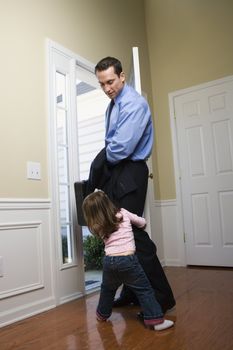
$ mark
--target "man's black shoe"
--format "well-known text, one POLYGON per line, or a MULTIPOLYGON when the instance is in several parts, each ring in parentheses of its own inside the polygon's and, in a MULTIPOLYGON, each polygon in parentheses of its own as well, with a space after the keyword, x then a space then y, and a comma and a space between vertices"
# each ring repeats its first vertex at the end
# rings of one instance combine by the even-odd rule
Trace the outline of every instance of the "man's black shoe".
POLYGON ((115 299, 113 303, 113 307, 119 307, 126 306, 131 304, 131 301, 129 299, 125 298, 118 297, 120 298, 115 299))
POLYGON ((115 299, 113 303, 113 307, 121 307, 129 305, 139 305, 139 302, 137 300, 133 300, 126 298, 118 297, 120 298, 115 299))
POLYGON ((162 309, 162 310, 164 314, 175 307, 176 303, 175 301, 168 304, 164 305, 161 305, 162 309))
POLYGON ((137 313, 137 316, 140 321, 144 321, 144 315, 142 311, 141 311, 137 313))

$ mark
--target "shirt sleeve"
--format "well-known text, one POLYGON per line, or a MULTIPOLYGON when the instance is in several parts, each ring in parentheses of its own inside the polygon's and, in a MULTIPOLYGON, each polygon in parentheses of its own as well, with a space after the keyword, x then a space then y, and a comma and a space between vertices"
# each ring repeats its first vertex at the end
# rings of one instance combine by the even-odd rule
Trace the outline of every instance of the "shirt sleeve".
POLYGON ((117 163, 123 159, 129 158, 133 153, 136 147, 143 136, 146 127, 151 117, 149 108, 142 103, 138 104, 133 103, 129 102, 119 111, 120 115, 119 116, 117 127, 114 134, 106 148, 107 160, 111 163, 117 163))
POLYGON ((139 216, 133 213, 128 211, 125 208, 124 210, 128 216, 130 220, 131 224, 132 224, 138 227, 138 228, 142 228, 145 227, 146 223, 146 222, 145 218, 139 216))

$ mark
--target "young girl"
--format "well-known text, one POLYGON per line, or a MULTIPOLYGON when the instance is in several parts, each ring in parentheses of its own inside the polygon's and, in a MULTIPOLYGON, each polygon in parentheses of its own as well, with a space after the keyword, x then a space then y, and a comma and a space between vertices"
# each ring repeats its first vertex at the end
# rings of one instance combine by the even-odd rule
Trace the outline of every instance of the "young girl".
POLYGON ((96 313, 98 321, 105 321, 111 316, 114 297, 119 286, 123 284, 131 288, 136 295, 142 308, 145 326, 153 326, 157 331, 166 329, 174 325, 173 321, 164 319, 162 310, 155 297, 154 292, 135 254, 135 243, 131 224, 143 229, 146 224, 145 219, 134 214, 124 209, 118 209, 110 200, 104 192, 100 191, 96 191, 87 196, 83 203, 83 212, 88 227, 91 232, 103 240, 105 245, 105 256, 103 262, 103 273, 100 296, 96 313))

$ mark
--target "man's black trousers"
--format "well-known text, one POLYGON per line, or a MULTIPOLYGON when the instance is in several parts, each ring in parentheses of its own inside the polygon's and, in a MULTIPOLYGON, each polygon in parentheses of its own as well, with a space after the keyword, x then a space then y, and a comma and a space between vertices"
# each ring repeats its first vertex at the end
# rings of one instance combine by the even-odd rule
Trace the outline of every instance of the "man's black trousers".
MULTIPOLYGON (((144 161, 139 161, 137 162, 126 160, 111 168, 111 176, 102 188, 112 201, 116 203, 120 207, 124 208, 140 216, 144 215, 143 214, 148 182, 148 167, 144 161)), ((155 292, 155 295, 164 312, 175 305, 175 300, 170 286, 156 253, 156 246, 144 230, 133 227, 136 249, 136 253, 141 264, 155 292)), ((121 293, 121 297, 132 301, 136 298, 130 290, 124 286, 121 293)))

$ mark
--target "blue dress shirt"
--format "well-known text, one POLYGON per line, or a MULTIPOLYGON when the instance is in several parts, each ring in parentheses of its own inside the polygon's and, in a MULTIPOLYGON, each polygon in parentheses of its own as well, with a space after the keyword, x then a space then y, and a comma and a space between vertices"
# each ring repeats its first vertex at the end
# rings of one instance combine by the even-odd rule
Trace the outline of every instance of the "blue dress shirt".
POLYGON ((153 144, 153 128, 151 114, 149 106, 144 97, 137 93, 135 89, 126 84, 114 100, 114 105, 109 104, 106 113, 106 131, 105 138, 107 159, 110 163, 115 164, 124 159, 129 159, 134 161, 145 160, 150 156, 153 144))

